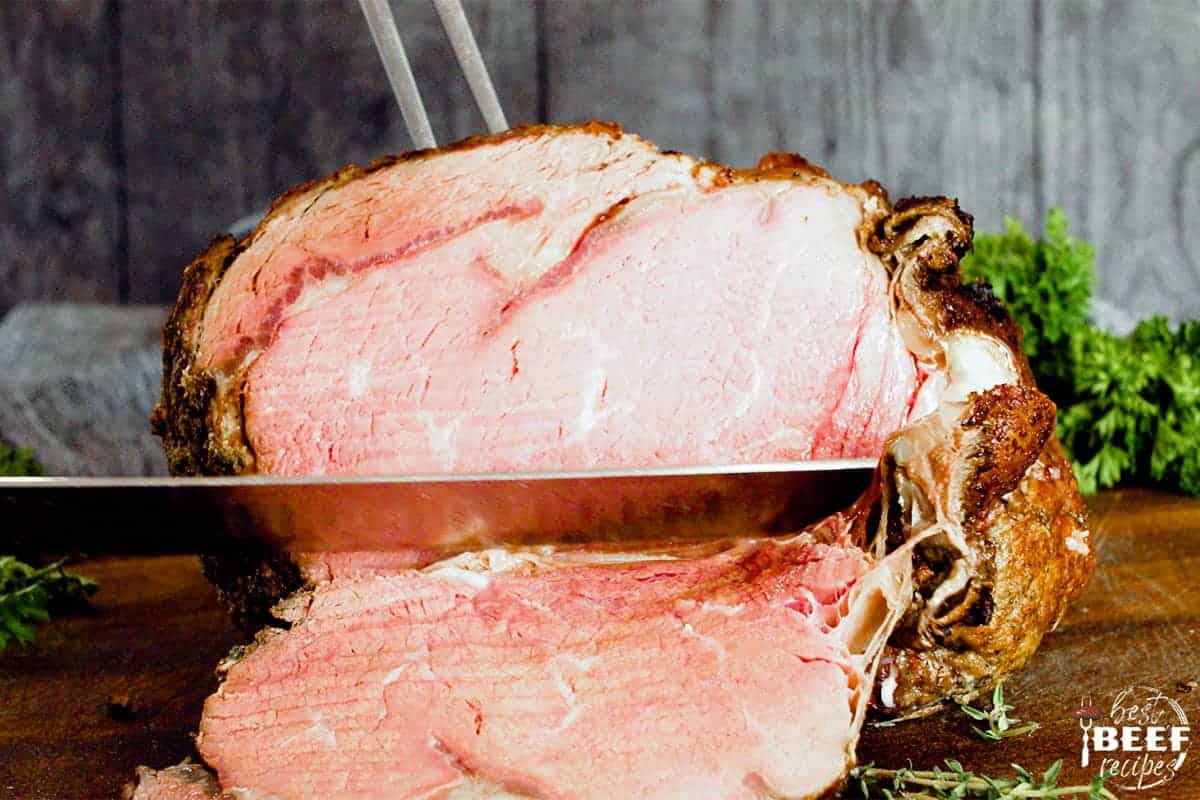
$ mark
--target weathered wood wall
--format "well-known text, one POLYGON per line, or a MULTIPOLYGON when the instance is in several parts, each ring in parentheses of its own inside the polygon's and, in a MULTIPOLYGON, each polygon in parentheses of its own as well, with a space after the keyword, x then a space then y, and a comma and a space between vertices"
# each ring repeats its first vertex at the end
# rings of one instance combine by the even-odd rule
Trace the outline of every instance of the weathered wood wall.
MULTIPOLYGON (((845 179, 879 178, 895 194, 952 193, 990 229, 1010 213, 1037 230, 1048 206, 1063 205, 1076 232, 1098 244, 1101 294, 1124 308, 1200 316, 1200 4, 1195 0, 814 0, 615 2, 609 0, 467 0, 468 10, 511 121, 610 118, 667 146, 744 165, 771 148, 800 151, 845 179)), ((0 216, 0 312, 25 299, 163 302, 174 297, 180 268, 211 236, 297 182, 407 146, 400 120, 355 1, 9 0, 0 4, 0 163, 5 191, 0 216)), ((440 140, 477 133, 482 127, 428 0, 393 0, 440 140)))

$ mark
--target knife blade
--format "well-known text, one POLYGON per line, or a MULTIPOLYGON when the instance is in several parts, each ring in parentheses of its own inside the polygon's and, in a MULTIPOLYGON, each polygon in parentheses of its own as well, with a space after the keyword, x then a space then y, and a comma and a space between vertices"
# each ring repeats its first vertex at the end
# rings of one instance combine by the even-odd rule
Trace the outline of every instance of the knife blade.
POLYGON ((698 540, 794 530, 853 501, 868 484, 876 461, 864 459, 721 466, 543 473, 278 478, 271 476, 161 478, 0 478, 0 514, 7 532, 0 534, 0 551, 21 554, 166 554, 213 552, 259 543, 293 552, 398 551, 416 548, 455 552, 498 545, 698 540))

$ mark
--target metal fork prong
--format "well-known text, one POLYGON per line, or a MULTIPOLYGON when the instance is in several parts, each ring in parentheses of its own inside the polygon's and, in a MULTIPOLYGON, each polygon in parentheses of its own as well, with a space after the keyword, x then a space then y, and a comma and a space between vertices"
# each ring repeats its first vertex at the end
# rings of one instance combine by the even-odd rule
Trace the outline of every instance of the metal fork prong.
POLYGON ((490 132, 495 133, 507 130, 508 126, 505 116, 476 40, 471 29, 460 0, 433 0, 434 4, 477 105, 490 132))
POLYGON ((364 15, 400 108, 411 139, 416 148, 427 149, 436 147, 436 140, 389 4, 388 0, 358 0, 364 15))

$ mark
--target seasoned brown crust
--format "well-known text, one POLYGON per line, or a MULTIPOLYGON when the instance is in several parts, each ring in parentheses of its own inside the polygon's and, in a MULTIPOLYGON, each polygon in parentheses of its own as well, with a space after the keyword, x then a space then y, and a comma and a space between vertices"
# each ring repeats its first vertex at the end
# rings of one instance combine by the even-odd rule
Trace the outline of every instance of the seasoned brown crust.
POLYGON ((920 308, 926 333, 946 336, 958 330, 987 334, 1006 344, 1015 356, 1023 383, 1033 384, 1033 376, 1021 351, 1021 330, 986 284, 964 283, 959 268, 960 259, 969 251, 973 237, 973 217, 959 207, 955 199, 940 197, 914 197, 900 199, 888 215, 882 217, 866 244, 888 266, 894 277, 902 282, 901 291, 909 293, 911 302, 920 308))
POLYGON ((874 711, 885 716, 910 717, 928 715, 947 702, 966 702, 1025 664, 1065 611, 1066 605, 1082 591, 1094 567, 1094 555, 1071 552, 1065 543, 1074 532, 1086 529, 1086 511, 1071 474, 1071 466, 1056 438, 1051 437, 1016 489, 996 502, 974 528, 975 541, 991 566, 990 575, 981 578, 981 591, 969 614, 948 629, 931 645, 915 643, 911 625, 898 630, 883 661, 874 699, 874 711), (890 679, 895 681, 890 705, 883 704, 879 690, 890 679))
POLYGON ((152 431, 162 439, 170 471, 175 475, 232 474, 248 471, 253 467, 253 455, 238 425, 234 432, 221 435, 222 430, 228 431, 230 417, 240 420, 241 412, 217 401, 221 394, 214 376, 194 367, 202 328, 201 322, 210 297, 240 249, 232 237, 224 236, 216 239, 185 268, 179 297, 165 325, 162 394, 150 418, 152 431))
POLYGON ((215 774, 203 766, 192 762, 189 756, 180 764, 160 770, 156 770, 143 766, 137 768, 135 778, 123 787, 121 796, 122 800, 153 800, 157 798, 171 797, 188 799, 221 800, 229 796, 222 793, 215 774))
POLYGON ((301 569, 291 555, 256 545, 251 545, 240 551, 201 555, 201 560, 204 576, 217 587, 218 599, 229 611, 235 623, 248 632, 256 631, 268 623, 279 624, 271 609, 281 600, 302 588, 305 583, 301 569))
POLYGON ((978 445, 972 461, 973 471, 964 488, 964 507, 965 521, 973 526, 986 517, 1002 497, 1015 489, 1053 434, 1056 408, 1048 397, 1033 388, 1012 384, 1002 384, 989 390, 975 400, 964 426, 969 430, 978 430, 978 445))
POLYGON ((768 172, 778 171, 805 172, 826 179, 831 179, 829 173, 822 168, 813 164, 809 160, 798 154, 790 153, 767 153, 761 157, 757 167, 757 171, 768 172))
MULTIPOLYGON (((899 201, 892 213, 880 222, 869 244, 892 271, 898 312, 917 316, 924 336, 944 340, 959 332, 985 336, 1003 343, 1011 355, 1019 383, 998 386, 974 398, 964 427, 978 432, 978 447, 970 456, 972 472, 963 482, 961 522, 968 547, 974 552, 975 573, 950 615, 942 614, 931 639, 917 627, 923 601, 945 577, 950 564, 935 542, 917 549, 914 577, 917 591, 913 607, 894 634, 877 682, 873 711, 884 716, 918 716, 932 712, 948 700, 965 701, 1023 665, 1083 587, 1094 569, 1094 552, 1074 552, 1067 542, 1087 529, 1086 511, 1069 462, 1054 434, 1054 404, 1034 387, 1032 372, 1021 348, 1021 330, 985 284, 963 284, 957 264, 970 245, 972 220, 954 201, 943 198, 913 198, 899 201), (887 704, 879 693, 891 681, 887 704)), ((935 344, 929 351, 939 358, 935 344)))

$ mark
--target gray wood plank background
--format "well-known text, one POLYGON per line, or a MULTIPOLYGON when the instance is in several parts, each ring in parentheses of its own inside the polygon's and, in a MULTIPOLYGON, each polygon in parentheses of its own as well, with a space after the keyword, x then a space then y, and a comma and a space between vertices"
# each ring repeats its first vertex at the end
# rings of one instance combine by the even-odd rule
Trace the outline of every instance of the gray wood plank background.
MULTIPOLYGON (((1098 244, 1101 295, 1122 308, 1200 317, 1200 3, 1195 0, 675 0, 468 0, 467 9, 511 121, 613 119, 665 146, 744 166, 769 149, 801 152, 845 180, 878 179, 896 196, 931 193, 956 195, 983 228, 998 228, 1007 213, 1037 231, 1048 206, 1063 205, 1075 232, 1098 244)), ((397 111, 354 0, 7 0, 0 4, 0 176, 0 313, 24 300, 65 300, 164 303, 174 298, 182 265, 214 235, 296 183, 408 146, 397 111)), ((441 142, 476 133, 483 128, 428 0, 392 0, 441 142)))

